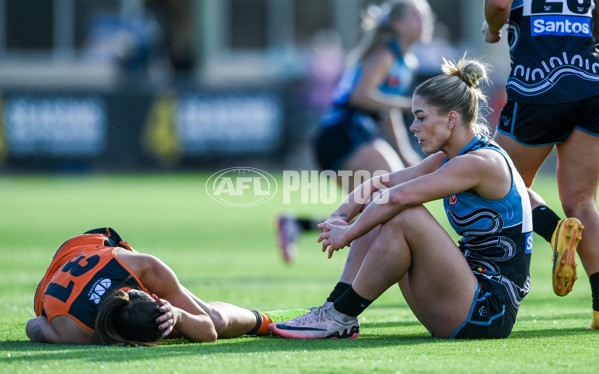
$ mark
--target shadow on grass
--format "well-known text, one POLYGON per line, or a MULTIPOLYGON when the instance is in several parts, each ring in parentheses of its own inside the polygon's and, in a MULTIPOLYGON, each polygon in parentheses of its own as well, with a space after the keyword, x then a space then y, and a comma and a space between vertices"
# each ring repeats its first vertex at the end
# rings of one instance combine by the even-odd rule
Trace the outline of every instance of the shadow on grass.
MULTIPOLYGON (((233 339, 224 339, 214 343, 187 343, 180 339, 168 341, 157 347, 121 347, 60 345, 26 342, 28 341, 0 341, 1 349, 11 355, 0 357, 0 363, 9 363, 54 360, 86 360, 92 362, 102 361, 111 362, 153 360, 158 356, 163 357, 191 356, 196 355, 272 353, 281 352, 322 351, 343 351, 349 349, 372 349, 390 346, 413 346, 438 343, 453 344, 460 344, 459 341, 433 338, 426 332, 419 334, 369 334, 367 329, 358 339, 338 340, 306 340, 286 339, 270 337, 245 337, 233 339)), ((503 341, 530 339, 541 339, 590 334, 594 334, 598 332, 577 328, 562 328, 556 329, 547 329, 519 330, 513 332, 509 338, 503 341)), ((372 328, 404 326, 418 324, 417 322, 366 323, 365 325, 372 328)))
POLYGON ((538 316, 522 315, 518 315, 517 321, 535 321, 542 322, 540 321, 548 322, 546 321, 581 320, 586 320, 590 323, 592 316, 590 313, 570 313, 563 315, 554 315, 538 316))
POLYGON ((24 341, 1 341, 2 350, 11 354, 8 358, 4 355, 0 359, 0 364, 5 363, 28 362, 52 360, 79 360, 117 362, 125 361, 154 360, 157 356, 164 357, 223 354, 242 354, 313 351, 343 351, 349 349, 369 349, 392 346, 429 344, 438 340, 423 334, 401 335, 397 334, 381 335, 362 334, 359 339, 311 340, 286 339, 270 337, 248 337, 233 339, 224 339, 214 343, 183 343, 179 341, 174 344, 167 343, 156 347, 112 347, 44 344, 24 341))
POLYGON ((392 328, 399 327, 418 326, 422 326, 421 322, 412 320, 413 321, 399 321, 377 322, 360 322, 362 334, 368 330, 366 329, 373 328, 392 328))
POLYGON ((575 336, 582 336, 586 334, 592 335, 593 334, 597 334, 597 331, 587 330, 581 327, 582 328, 555 328, 541 329, 523 330, 519 330, 513 331, 508 340, 519 339, 533 339, 552 338, 566 336, 570 337, 575 336))
POLYGON ((385 304, 381 303, 377 304, 373 304, 368 307, 368 310, 379 309, 389 309, 406 310, 410 310, 411 313, 411 311, 408 305, 405 302, 401 303, 385 304))

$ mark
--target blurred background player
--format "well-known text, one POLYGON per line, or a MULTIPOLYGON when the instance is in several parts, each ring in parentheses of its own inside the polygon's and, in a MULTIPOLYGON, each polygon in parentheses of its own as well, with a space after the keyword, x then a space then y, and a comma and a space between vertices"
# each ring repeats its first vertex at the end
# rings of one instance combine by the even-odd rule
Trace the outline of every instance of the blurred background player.
POLYGON ((526 188, 506 153, 488 138, 489 130, 479 122, 479 107, 487 100, 476 84, 487 77, 485 67, 477 61, 462 59, 456 63, 446 62, 443 67, 444 74, 429 79, 415 89, 412 111, 416 117, 410 128, 427 157, 416 166, 391 173, 390 178, 375 177, 360 186, 319 226, 323 231, 318 239, 330 258, 335 251, 350 245, 344 269, 336 286, 325 303, 306 314, 289 321, 269 325, 274 334, 290 338, 356 338, 359 333, 358 316, 376 299, 394 284, 399 284, 403 296, 413 313, 433 336, 441 338, 504 338, 510 335, 520 305, 530 288, 529 266, 532 249, 531 209, 526 188), (423 204, 442 198, 450 224, 461 237, 459 247, 423 204))
MULTIPOLYGON (((316 157, 322 170, 333 170, 366 171, 371 175, 392 172, 417 163, 422 159, 411 144, 404 120, 404 112, 411 108, 410 92, 418 61, 408 51, 413 44, 424 38, 429 38, 432 32, 432 12, 426 0, 391 0, 379 6, 369 6, 364 13, 363 21, 364 35, 360 43, 347 57, 347 67, 333 93, 332 106, 323 114, 315 142, 316 157)), ((302 231, 315 230, 321 218, 298 218, 291 215, 285 215, 278 218, 278 243, 286 262, 292 261, 295 249, 294 243, 302 231)), ((343 184, 340 178, 336 181, 347 194, 363 182, 351 176, 343 184)))
POLYGON ((575 254, 578 244, 578 253, 590 280, 592 292, 593 320, 589 328, 599 329, 599 215, 596 204, 597 188, 599 180, 599 55, 596 44, 599 34, 598 1, 584 0, 573 2, 547 2, 499 0, 486 0, 483 33, 487 42, 494 43, 500 41, 502 28, 509 18, 508 37, 512 67, 507 83, 508 100, 501 112, 495 139, 509 154, 528 187, 533 210, 534 230, 551 244, 553 249, 553 289, 558 296, 565 296, 570 292, 576 278, 575 254), (554 147, 557 151, 557 183, 563 210, 569 218, 561 219, 548 207, 540 196, 530 189, 541 166, 554 147), (580 239, 584 223, 584 239, 580 239))
POLYGON ((37 317, 29 320, 26 326, 26 332, 31 341, 62 344, 149 345, 155 345, 164 338, 183 337, 193 342, 212 342, 219 338, 231 338, 246 334, 268 335, 268 324, 275 320, 288 319, 291 314, 300 315, 306 310, 270 312, 266 314, 222 302, 204 302, 180 284, 175 274, 164 262, 153 256, 137 252, 111 228, 102 228, 89 231, 66 241, 57 251, 44 277, 37 288, 34 307, 37 317))

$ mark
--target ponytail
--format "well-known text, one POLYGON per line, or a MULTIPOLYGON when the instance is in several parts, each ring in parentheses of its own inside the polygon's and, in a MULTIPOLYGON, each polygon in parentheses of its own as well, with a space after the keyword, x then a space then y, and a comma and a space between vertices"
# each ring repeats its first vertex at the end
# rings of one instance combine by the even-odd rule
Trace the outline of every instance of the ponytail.
POLYGON ((157 341, 161 338, 162 332, 158 327, 156 320, 161 314, 158 304, 142 291, 133 289, 126 292, 122 289, 118 289, 102 299, 95 323, 95 339, 98 344, 109 345, 148 346, 157 345, 157 341))

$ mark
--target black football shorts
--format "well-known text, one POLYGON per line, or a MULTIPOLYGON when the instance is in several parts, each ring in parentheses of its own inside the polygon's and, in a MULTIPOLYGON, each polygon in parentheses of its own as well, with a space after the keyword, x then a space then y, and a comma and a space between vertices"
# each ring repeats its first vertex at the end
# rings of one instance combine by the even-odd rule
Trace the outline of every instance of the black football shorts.
POLYGON ((536 104, 508 101, 501 111, 500 119, 497 125, 497 131, 512 138, 519 143, 528 146, 538 146, 558 144, 566 140, 575 128, 591 135, 599 136, 599 95, 582 100, 568 103, 548 104, 536 104))
POLYGON ((450 338, 457 339, 492 339, 505 338, 509 336, 515 322, 515 314, 510 312, 505 304, 497 294, 485 288, 481 283, 477 282, 477 290, 467 320, 454 332, 450 338))
POLYGON ((334 122, 321 126, 314 140, 314 144, 318 163, 319 163, 321 170, 332 170, 337 171, 342 168, 344 162, 362 145, 381 137, 380 131, 375 119, 371 116, 367 114, 355 111, 347 111, 334 122))

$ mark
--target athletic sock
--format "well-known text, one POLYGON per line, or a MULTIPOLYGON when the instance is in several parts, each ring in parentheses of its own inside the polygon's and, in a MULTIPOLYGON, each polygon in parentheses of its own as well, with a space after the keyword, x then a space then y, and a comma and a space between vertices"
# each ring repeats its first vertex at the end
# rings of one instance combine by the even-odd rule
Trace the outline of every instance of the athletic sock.
POLYGON ((364 311, 374 300, 368 300, 362 297, 356 293, 352 286, 350 287, 334 302, 333 307, 339 312, 345 314, 349 316, 356 317, 364 311))
POLYGON ((296 221, 302 231, 314 231, 318 229, 317 225, 322 222, 321 221, 311 218, 297 218, 296 221))
POLYGON ((272 319, 267 314, 263 313, 259 313, 261 317, 261 323, 258 329, 255 334, 256 335, 260 336, 269 335, 270 333, 268 326, 272 323, 273 323, 272 319))
POLYGON ((345 291, 351 287, 351 285, 347 283, 342 282, 338 282, 335 287, 334 289, 329 296, 326 301, 329 302, 335 302, 340 296, 344 294, 345 291))
POLYGON ((592 274, 589 278, 592 293, 593 307, 594 310, 599 312, 599 272, 592 274))
POLYGON ((551 242, 552 235, 560 219, 551 209, 546 206, 538 206, 532 210, 533 228, 534 232, 538 234, 544 238, 547 242, 551 242))
POLYGON ((260 313, 254 310, 250 311, 255 314, 256 320, 256 325, 245 335, 257 335, 259 336, 264 335, 268 335, 269 333, 268 329, 268 325, 272 323, 271 318, 267 315, 263 313, 260 313))

